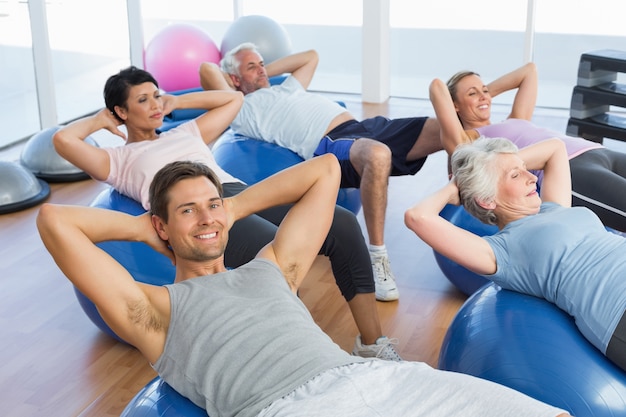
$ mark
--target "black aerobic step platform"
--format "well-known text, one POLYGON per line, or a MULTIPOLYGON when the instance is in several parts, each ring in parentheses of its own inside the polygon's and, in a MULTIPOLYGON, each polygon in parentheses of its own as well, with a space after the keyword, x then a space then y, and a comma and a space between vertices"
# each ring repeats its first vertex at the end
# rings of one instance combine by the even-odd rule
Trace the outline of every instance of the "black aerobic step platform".
POLYGON ((578 70, 578 80, 577 84, 582 86, 591 87, 608 82, 615 81, 617 77, 617 73, 626 73, 626 52, 617 50, 607 49, 588 52, 581 55, 578 70))
POLYGON ((575 86, 573 90, 570 107, 570 116, 575 118, 582 119, 609 112, 611 105, 626 108, 626 85, 613 82, 606 83, 593 87, 575 86))
POLYGON ((619 140, 626 141, 626 117, 619 116, 611 114, 603 114, 584 119, 569 118, 566 133, 571 136, 578 136, 590 140, 601 143, 605 137, 619 140))

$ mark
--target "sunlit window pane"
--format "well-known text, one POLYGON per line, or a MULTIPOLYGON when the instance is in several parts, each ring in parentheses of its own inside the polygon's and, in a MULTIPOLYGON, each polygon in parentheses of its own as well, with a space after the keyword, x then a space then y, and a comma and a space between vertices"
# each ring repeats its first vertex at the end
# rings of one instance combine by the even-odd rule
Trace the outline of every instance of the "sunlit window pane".
POLYGON ((271 18, 284 26, 289 34, 294 52, 312 49, 317 51, 320 59, 315 76, 310 87, 314 90, 350 93, 360 93, 361 85, 363 0, 322 0, 305 2, 282 0, 243 0, 243 15, 263 15, 271 18))
POLYGON ((362 0, 319 0, 306 2, 289 0, 266 0, 262 1, 254 0, 243 1, 243 15, 250 15, 254 14, 267 16, 284 24, 316 25, 333 26, 356 26, 360 27, 362 23, 362 0))
POLYGON ((548 33, 579 34, 601 36, 605 35, 612 36, 626 36, 626 26, 624 20, 624 0, 596 0, 592 1, 580 0, 536 0, 537 8, 535 27, 536 32, 548 33))
POLYGON ((490 80, 522 64, 524 57, 525 35, 527 16, 527 0, 475 0, 470 2, 455 0, 441 0, 417 3, 412 0, 390 0, 391 50, 391 94, 395 96, 428 98, 428 87, 433 78, 440 78, 445 80, 458 71, 467 69, 479 72, 486 80, 490 80))
POLYGON ((228 21, 232 20, 234 7, 232 0, 214 0, 210 1, 188 0, 144 0, 142 3, 142 14, 143 18, 148 20, 157 19, 168 19, 173 21, 184 20, 190 21, 195 20, 218 20, 228 21))
POLYGON ((148 44, 152 38, 168 25, 176 23, 188 23, 199 27, 206 31, 214 41, 218 42, 227 25, 233 20, 234 12, 233 2, 230 0, 215 0, 209 1, 187 0, 174 1, 168 0, 143 0, 141 3, 141 8, 143 20, 144 45, 148 44))
POLYGON ((61 124, 103 107, 102 90, 107 77, 130 63, 129 53, 128 26, 125 0, 109 0, 105 2, 88 2, 79 0, 48 1, 47 6, 48 27, 51 50, 58 118, 61 124))
POLYGON ((31 31, 27 3, 15 1, 0 1, 0 125, 2 129, 0 136, 0 148, 7 146, 11 143, 27 137, 38 131, 40 126, 37 101, 37 95, 34 74, 31 31))
POLYGON ((524 31, 526 22, 526 0, 476 0, 472 1, 444 0, 417 2, 413 0, 390 0, 391 5, 390 16, 390 23, 392 27, 401 28, 422 28, 484 31, 496 30, 501 31, 524 31))
MULTIPOLYGON (((538 65, 540 84, 538 102, 545 106, 569 108, 573 89, 576 84, 580 56, 584 53, 602 49, 626 50, 626 25, 624 25, 624 4, 622 0, 595 0, 591 2, 580 0, 536 0, 536 11, 533 61, 538 65)), ((620 73, 616 75, 619 82, 624 82, 624 74, 620 73)))

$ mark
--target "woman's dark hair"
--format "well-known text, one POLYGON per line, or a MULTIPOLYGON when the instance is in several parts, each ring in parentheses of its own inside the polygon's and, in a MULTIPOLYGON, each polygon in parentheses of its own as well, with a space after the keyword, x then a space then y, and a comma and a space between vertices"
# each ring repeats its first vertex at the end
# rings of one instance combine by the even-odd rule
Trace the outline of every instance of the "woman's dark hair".
POLYGON ((152 82, 158 89, 158 83, 154 77, 148 72, 131 65, 130 67, 120 70, 118 74, 110 76, 106 82, 104 88, 104 98, 107 109, 112 112, 120 122, 124 122, 115 111, 115 106, 126 108, 130 88, 147 82, 152 82))
POLYGON ((190 161, 175 161, 166 165, 155 174, 149 189, 149 197, 151 213, 159 217, 166 223, 168 222, 168 214, 167 207, 169 203, 169 190, 180 181, 186 179, 190 179, 203 176, 209 179, 216 187, 220 198, 223 198, 223 189, 220 180, 214 172, 204 164, 190 161))

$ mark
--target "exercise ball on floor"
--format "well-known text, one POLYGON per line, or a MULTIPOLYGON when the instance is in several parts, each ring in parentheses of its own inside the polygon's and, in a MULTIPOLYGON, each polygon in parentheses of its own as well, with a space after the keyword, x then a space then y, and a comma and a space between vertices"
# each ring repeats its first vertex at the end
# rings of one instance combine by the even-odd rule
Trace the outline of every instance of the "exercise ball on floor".
MULTIPOLYGON (((483 286, 491 282, 483 277, 473 272, 435 251, 433 251, 437 263, 441 270, 451 283, 466 295, 471 295, 483 286)), ((469 231, 480 236, 493 235, 499 230, 496 226, 484 224, 465 210, 463 206, 458 206, 449 204, 440 212, 440 216, 457 226, 469 231)))
POLYGON ((43 180, 39 179, 31 172, 21 165, 15 162, 4 161, 0 161, 0 214, 5 214, 29 208, 38 204, 48 198, 50 191, 49 185, 43 180))
POLYGON ((251 42, 255 44, 259 52, 263 57, 265 64, 269 64, 279 58, 292 54, 292 46, 290 38, 285 28, 275 21, 268 17, 260 15, 250 15, 240 17, 231 24, 224 35, 220 47, 222 57, 229 51, 241 44, 247 42, 251 42))
POLYGON ((578 329, 572 317, 552 303, 540 298, 503 289, 494 284, 489 284, 475 292, 461 307, 452 321, 443 340, 438 365, 440 369, 468 374, 499 383, 522 392, 532 397, 568 411, 574 416, 599 417, 613 417, 626 415, 626 372, 615 365, 587 340, 578 329))
POLYGON ((159 377, 156 377, 145 386, 129 403, 122 412, 120 417, 207 417, 207 411, 194 404, 188 399, 180 394, 176 391, 159 377))
MULTIPOLYGON (((33 135, 27 142, 22 150, 20 160, 21 164, 39 178, 51 182, 70 182, 88 179, 89 175, 69 162, 58 154, 55 149, 52 140, 53 135, 60 129, 60 126, 55 126, 43 130, 33 135)), ((84 140, 94 146, 98 146, 91 136, 89 136, 84 140)))
MULTIPOLYGON (((229 129, 214 145, 212 149, 216 161, 227 172, 247 184, 252 185, 280 171, 303 161, 303 158, 287 148, 269 142, 253 139, 236 133, 229 129)), ((361 207, 360 189, 355 188, 341 188, 338 193, 337 204, 357 215, 361 207)))
POLYGON ((199 67, 202 62, 208 62, 219 63, 221 56, 219 49, 209 34, 197 26, 182 23, 168 25, 156 34, 150 41, 144 51, 144 68, 152 74, 159 84, 159 87, 167 92, 200 87, 199 67))

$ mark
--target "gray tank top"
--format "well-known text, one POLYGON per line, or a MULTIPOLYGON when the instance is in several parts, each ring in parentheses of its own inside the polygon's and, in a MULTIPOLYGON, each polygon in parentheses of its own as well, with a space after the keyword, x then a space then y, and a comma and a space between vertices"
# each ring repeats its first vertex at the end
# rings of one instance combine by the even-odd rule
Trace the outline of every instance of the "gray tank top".
POLYGON ((167 286, 171 301, 171 320, 163 353, 153 367, 168 384, 199 406, 205 408, 211 417, 226 416, 254 416, 273 401, 289 393, 316 375, 331 368, 365 360, 350 355, 333 342, 314 322, 307 308, 290 290, 278 267, 268 260, 257 259, 237 269, 218 274, 200 277, 167 286))

